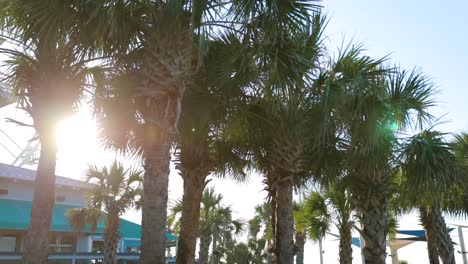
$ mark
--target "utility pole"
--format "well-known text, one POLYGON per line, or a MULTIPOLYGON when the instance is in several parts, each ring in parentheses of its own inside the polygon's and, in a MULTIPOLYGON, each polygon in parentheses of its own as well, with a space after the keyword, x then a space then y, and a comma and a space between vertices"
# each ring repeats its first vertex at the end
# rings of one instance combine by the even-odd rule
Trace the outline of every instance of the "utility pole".
POLYGON ((458 226, 457 228, 458 230, 459 240, 461 249, 461 253, 463 258, 463 262, 464 264, 468 264, 468 262, 466 254, 468 252, 466 252, 463 233, 462 226, 458 226))
POLYGON ((320 238, 319 241, 320 258, 320 264, 323 264, 323 249, 322 242, 322 238, 320 238))

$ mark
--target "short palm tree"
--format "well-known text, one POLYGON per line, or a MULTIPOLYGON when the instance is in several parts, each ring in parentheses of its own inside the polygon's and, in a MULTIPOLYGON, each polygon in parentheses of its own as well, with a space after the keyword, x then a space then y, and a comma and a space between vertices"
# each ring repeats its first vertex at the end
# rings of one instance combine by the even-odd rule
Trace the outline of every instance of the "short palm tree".
POLYGON ((249 247, 255 252, 258 257, 262 257, 263 256, 267 258, 267 263, 273 263, 273 250, 274 234, 272 224, 271 210, 269 202, 263 202, 255 207, 255 213, 253 218, 248 222, 249 228, 249 247), (259 246, 261 247, 259 252, 259 246))
POLYGON ((325 198, 319 192, 312 192, 306 196, 306 197, 302 203, 296 205, 294 216, 296 221, 296 245, 298 248, 296 256, 296 264, 303 264, 304 248, 305 242, 307 237, 315 241, 319 241, 320 255, 320 262, 323 263, 322 254, 322 241, 330 227, 331 223, 331 218, 325 198))
POLYGON ((355 208, 349 190, 347 190, 343 184, 336 184, 326 189, 324 196, 327 200, 332 218, 339 232, 340 239, 339 242, 339 258, 340 264, 352 264, 352 232, 355 222, 354 216, 355 208))
POLYGON ((13 91, 13 95, 19 98, 18 106, 29 114, 33 121, 33 125, 28 125, 35 129, 41 148, 37 171, 31 216, 31 220, 25 244, 25 253, 22 262, 30 264, 47 262, 49 233, 55 196, 55 172, 57 147, 55 140, 55 132, 57 124, 73 111, 90 80, 90 71, 86 64, 93 53, 92 41, 88 42, 91 30, 90 26, 82 21, 79 10, 74 1, 17 1, 1 0, 0 23, 2 39, 7 40, 12 48, 1 48, 0 53, 8 57, 4 62, 5 69, 2 78, 13 91))
MULTIPOLYGON (((198 263, 219 263, 220 257, 226 249, 226 245, 231 243, 233 240, 232 236, 238 234, 242 231, 242 221, 234 219, 233 220, 231 208, 222 204, 223 195, 215 193, 214 188, 209 188, 204 191, 201 203, 200 222, 197 232, 200 242, 200 248, 199 252, 198 263), (211 261, 209 254, 210 244, 212 247, 212 252, 211 261)), ((181 217, 183 210, 182 201, 178 200, 171 208, 171 213, 168 218, 168 226, 177 233, 180 232, 181 217)))
POLYGON ((108 169, 107 167, 99 168, 95 166, 90 166, 86 173, 86 180, 93 184, 88 194, 89 208, 84 208, 72 209, 67 213, 67 217, 73 229, 81 232, 85 229, 86 225, 91 225, 94 231, 104 213, 105 222, 104 241, 104 264, 116 264, 116 255, 120 238, 120 216, 129 209, 136 206, 141 198, 142 192, 142 172, 135 170, 127 169, 120 163, 115 161, 108 169))
POLYGON ((449 197, 444 194, 454 192, 454 188, 458 188, 459 185, 464 183, 464 176, 460 168, 455 155, 449 143, 444 140, 444 134, 436 131, 425 130, 412 137, 404 144, 400 159, 401 159, 402 177, 401 184, 402 192, 401 196, 409 200, 411 204, 419 209, 421 223, 425 227, 428 246, 429 259, 431 263, 438 263, 438 256, 440 256, 444 264, 455 263, 454 248, 442 212, 447 207, 443 204, 451 201, 444 201, 449 197))
POLYGON ((201 212, 200 227, 200 242, 199 263, 203 264, 207 264, 209 260, 209 255, 208 255, 210 244, 212 245, 212 262, 216 263, 219 259, 218 250, 218 243, 220 240, 220 236, 230 236, 231 230, 238 234, 242 229, 241 221, 232 219, 231 207, 222 205, 222 195, 214 193, 214 189, 207 189, 204 193, 202 200, 203 207, 201 212))

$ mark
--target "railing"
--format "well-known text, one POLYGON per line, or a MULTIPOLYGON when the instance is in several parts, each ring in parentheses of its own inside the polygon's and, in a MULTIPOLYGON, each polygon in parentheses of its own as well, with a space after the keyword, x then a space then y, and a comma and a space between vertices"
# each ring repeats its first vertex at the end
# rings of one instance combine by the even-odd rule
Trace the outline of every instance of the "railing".
MULTIPOLYGON (((53 264, 57 263, 64 264, 101 263, 104 257, 102 253, 76 252, 55 252, 48 255, 49 263, 53 264)), ((117 253, 116 259, 118 264, 139 264, 140 253, 117 253)), ((19 263, 23 255, 23 252, 0 252, 0 263, 10 264, 14 264, 19 263)), ((166 263, 170 264, 175 263, 175 258, 167 258, 166 263)))

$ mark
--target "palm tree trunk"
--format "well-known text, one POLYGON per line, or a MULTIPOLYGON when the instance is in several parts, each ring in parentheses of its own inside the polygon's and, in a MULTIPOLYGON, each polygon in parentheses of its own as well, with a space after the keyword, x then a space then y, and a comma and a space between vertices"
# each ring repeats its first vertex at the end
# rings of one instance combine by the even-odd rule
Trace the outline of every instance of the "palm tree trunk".
POLYGON ((120 221, 118 213, 114 212, 109 212, 107 217, 106 229, 104 235, 104 259, 103 264, 116 264, 116 259, 117 249, 120 238, 119 225, 120 221))
POLYGON ((340 264, 352 264, 352 237, 351 226, 341 226, 339 229, 340 236, 339 247, 339 260, 340 264))
POLYGON ((55 140, 55 133, 53 129, 46 129, 42 130, 36 129, 41 143, 41 151, 35 181, 33 201, 31 212, 31 222, 27 234, 27 238, 25 242, 25 252, 22 263, 27 264, 40 264, 47 263, 48 255, 48 250, 50 230, 55 199, 55 180, 56 156, 57 150, 55 140))
POLYGON ((303 264, 304 262, 304 256, 305 238, 305 233, 303 232, 296 232, 295 239, 295 243, 297 247, 296 260, 296 264, 303 264))
MULTIPOLYGON (((420 210, 421 216, 421 221, 423 221, 423 217, 426 224, 423 224, 425 228, 428 240, 434 240, 434 243, 431 242, 431 249, 430 258, 434 260, 435 256, 432 244, 436 245, 438 254, 444 264, 454 264, 455 262, 454 249, 452 241, 447 227, 445 223, 445 220, 440 209, 437 205, 434 205, 429 208, 427 208, 420 210)), ((429 241, 428 242, 428 251, 429 249, 429 241)))
POLYGON ((145 159, 144 168, 145 169, 143 186, 144 192, 142 210, 141 264, 165 264, 166 234, 167 209, 170 157, 170 140, 169 131, 162 129, 148 129, 150 133, 147 134, 148 140, 153 144, 146 144, 144 148, 144 155, 145 159))
POLYGON ((185 171, 181 167, 181 173, 184 180, 184 191, 182 203, 182 212, 179 237, 177 255, 177 264, 191 264, 195 263, 195 251, 200 219, 200 213, 201 201, 205 184, 205 180, 207 175, 199 170, 189 170, 185 171))
POLYGON ((275 245, 276 255, 276 259, 277 263, 284 264, 293 264, 294 256, 294 222, 293 217, 292 198, 293 184, 291 180, 286 180, 279 183, 277 189, 276 196, 277 208, 276 241, 275 245))
POLYGON ((439 240, 438 246, 439 254, 444 264, 456 264, 455 260, 454 247, 450 236, 449 231, 444 218, 441 211, 438 207, 434 207, 435 219, 434 224, 434 228, 437 232, 438 242, 439 240))
POLYGON ((366 182, 365 187, 362 188, 363 192, 359 195, 360 197, 358 204, 362 217, 361 219, 363 227, 361 233, 365 240, 365 246, 363 249, 363 253, 366 264, 386 264, 386 236, 387 216, 389 200, 388 183, 388 175, 386 174, 381 176, 377 175, 378 179, 371 179, 366 182))
POLYGON ((217 229, 215 229, 212 236, 213 237, 212 242, 212 249, 211 264, 218 264, 219 262, 218 258, 217 245, 217 238, 218 234, 216 230, 217 229))
POLYGON ((427 243, 427 246, 429 261, 430 264, 440 264, 437 247, 437 242, 436 244, 437 239, 436 235, 431 227, 430 219, 429 215, 430 213, 427 207, 421 207, 419 208, 420 214, 420 220, 425 230, 427 243))
POLYGON ((211 235, 208 233, 202 231, 201 235, 200 236, 200 248, 199 255, 198 264, 208 264, 209 251, 209 247, 211 243, 211 235))

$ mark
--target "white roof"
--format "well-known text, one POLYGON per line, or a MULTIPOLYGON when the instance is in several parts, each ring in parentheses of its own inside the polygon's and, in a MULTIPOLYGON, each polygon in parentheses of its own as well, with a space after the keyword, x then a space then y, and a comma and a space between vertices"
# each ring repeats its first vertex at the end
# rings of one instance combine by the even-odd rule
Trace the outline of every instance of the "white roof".
MULTIPOLYGON (((0 178, 25 181, 33 182, 36 177, 36 171, 2 163, 0 163, 0 178)), ((78 180, 60 176, 56 176, 56 185, 71 187, 80 188, 89 188, 89 185, 85 182, 78 180)))

